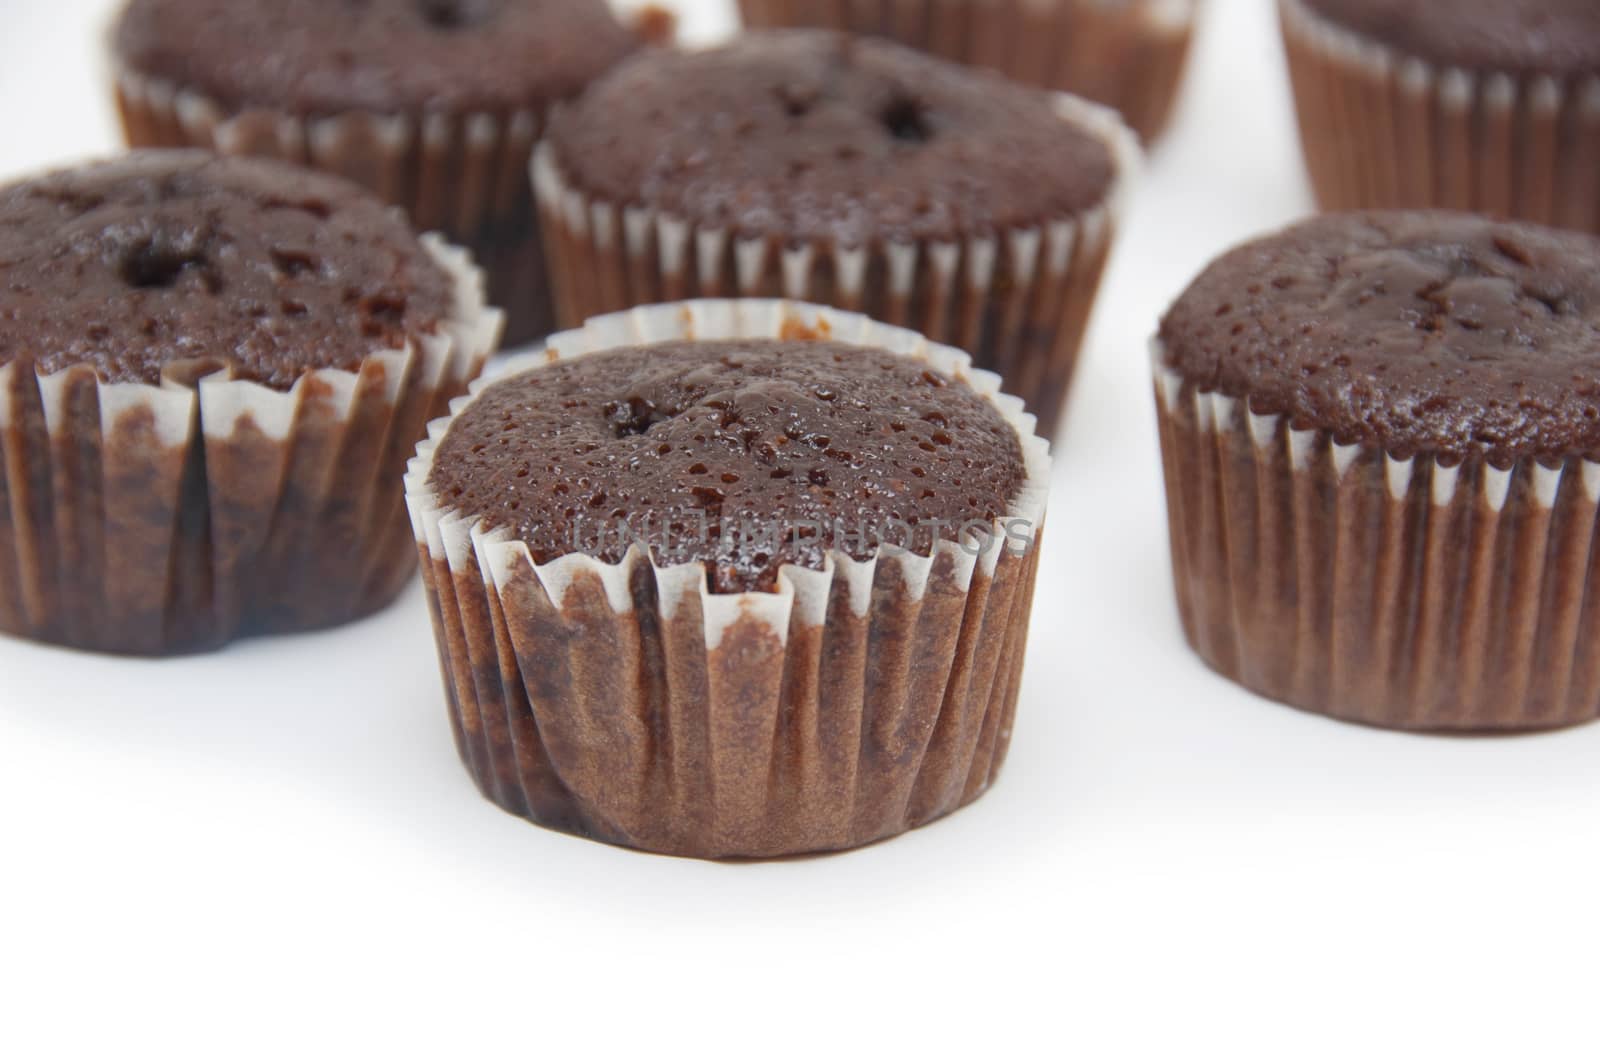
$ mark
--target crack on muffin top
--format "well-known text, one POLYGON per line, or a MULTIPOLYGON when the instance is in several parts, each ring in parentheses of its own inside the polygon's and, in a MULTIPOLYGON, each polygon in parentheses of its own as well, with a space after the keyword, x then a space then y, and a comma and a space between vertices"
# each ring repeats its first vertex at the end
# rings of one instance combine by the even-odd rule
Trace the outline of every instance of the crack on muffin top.
POLYGON ((456 418, 436 450, 429 482, 441 504, 517 534, 540 565, 578 550, 611 564, 621 561, 634 537, 647 542, 658 565, 705 561, 713 592, 772 591, 783 564, 820 570, 830 548, 864 560, 886 542, 927 555, 935 539, 957 539, 967 522, 988 523, 1007 515, 1026 478, 1018 434, 989 400, 920 362, 883 351, 827 341, 676 341, 614 350, 553 363, 489 386, 456 418))
POLYGON ((568 97, 640 44, 617 19, 605 0, 132 0, 118 24, 114 43, 119 59, 137 72, 199 90, 232 110, 254 105, 317 116, 359 110, 387 113, 430 109, 508 112, 568 97))
POLYGON ((1449 212, 1374 212, 1320 217, 1232 251, 1212 264, 1169 311, 1160 328, 1166 364, 1201 390, 1247 399, 1253 413, 1289 415, 1292 427, 1329 429, 1339 443, 1377 443, 1399 459, 1427 453, 1451 462, 1480 455, 1502 469, 1527 456, 1555 462, 1574 455, 1600 457, 1600 238, 1449 212))
POLYGON ((193 362, 230 366, 237 376, 287 390, 309 368, 355 369, 366 357, 436 329, 454 310, 453 282, 416 239, 401 216, 349 182, 258 159, 219 159, 203 152, 149 151, 0 188, 0 365, 25 361, 45 375, 80 363, 92 367, 107 382, 158 383, 164 365, 193 362))
POLYGON ((579 190, 610 203, 654 206, 703 227, 724 228, 742 237, 767 235, 855 247, 882 240, 966 239, 1080 215, 1106 201, 1115 179, 1114 157, 1102 138, 1060 117, 1052 95, 1010 83, 998 75, 938 60, 885 41, 811 30, 752 32, 721 48, 692 53, 643 52, 621 64, 552 117, 550 140, 559 169, 579 190))
POLYGON ((1600 5, 1593 0, 1457 0, 1445 4, 1432 0, 1303 0, 1309 7, 1335 23, 1364 36, 1443 67, 1459 67, 1480 72, 1569 75, 1600 72, 1600 5))

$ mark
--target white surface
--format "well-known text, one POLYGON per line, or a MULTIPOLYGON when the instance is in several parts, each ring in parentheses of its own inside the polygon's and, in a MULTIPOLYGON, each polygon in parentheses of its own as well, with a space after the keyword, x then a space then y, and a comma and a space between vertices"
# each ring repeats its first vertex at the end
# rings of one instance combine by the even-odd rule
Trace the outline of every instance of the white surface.
MULTIPOLYGON (((1267 704, 1210 675, 1183 646, 1172 603, 1144 343, 1161 309, 1213 253, 1309 208, 1266 0, 1216 0, 1176 131, 1155 157, 1099 311, 1060 459, 1029 668, 1010 761, 998 788, 971 809, 926 830, 853 855, 786 863, 718 865, 642 856, 539 830, 500 813, 476 796, 452 749, 425 611, 416 589, 384 616, 333 634, 250 643, 213 657, 148 665, 0 643, 0 1059, 322 1059, 335 1054, 470 1060, 494 1050, 559 1061, 607 1056, 853 1057, 877 1048, 904 1059, 925 1046, 977 1060, 1553 1060, 1594 1058, 1592 960, 1600 949, 1594 894, 1600 882, 1600 727, 1508 741, 1419 738, 1343 726, 1267 704)), ((96 58, 104 0, 5 0, 0 10, 1 175, 107 150, 115 143, 96 58)))

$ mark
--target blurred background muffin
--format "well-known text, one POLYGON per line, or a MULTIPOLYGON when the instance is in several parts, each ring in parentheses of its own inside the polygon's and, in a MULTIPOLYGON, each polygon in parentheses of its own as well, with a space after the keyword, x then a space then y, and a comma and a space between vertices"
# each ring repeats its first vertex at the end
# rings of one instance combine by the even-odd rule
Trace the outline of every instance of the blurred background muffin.
POLYGON ((601 0, 271 0, 131 0, 116 23, 113 40, 119 102, 127 140, 132 146, 197 146, 305 163, 353 179, 407 210, 420 230, 439 230, 469 247, 489 274, 492 298, 508 310, 508 341, 532 339, 552 324, 539 239, 528 187, 528 160, 552 102, 569 96, 640 44, 601 0))
POLYGON ((1048 435, 1059 417, 1138 152, 1133 136, 1111 111, 1075 98, 1026 88, 995 74, 946 62, 884 40, 815 30, 750 32, 719 48, 687 54, 652 50, 627 59, 572 103, 556 109, 535 160, 535 178, 562 325, 635 305, 699 295, 782 295, 852 309, 962 347, 1027 400, 1048 435))
POLYGON ((391 601, 415 571, 398 481, 417 437, 481 369, 497 338, 501 316, 484 308, 481 278, 464 253, 414 235, 401 214, 352 183, 275 161, 227 158, 193 150, 142 152, 0 188, 0 632, 86 649, 153 655, 209 649, 241 635, 310 630, 362 617, 391 601))
POLYGON ((1600 232, 1600 3, 1581 0, 1279 0, 1307 167, 1322 208, 1435 207, 1469 210, 1600 232))
POLYGON ((1115 108, 1147 143, 1161 133, 1170 118, 1193 36, 1198 0, 899 0, 887 4, 874 0, 737 0, 748 27, 815 27, 881 35, 946 59, 989 67, 1029 85, 1070 92, 1115 108))

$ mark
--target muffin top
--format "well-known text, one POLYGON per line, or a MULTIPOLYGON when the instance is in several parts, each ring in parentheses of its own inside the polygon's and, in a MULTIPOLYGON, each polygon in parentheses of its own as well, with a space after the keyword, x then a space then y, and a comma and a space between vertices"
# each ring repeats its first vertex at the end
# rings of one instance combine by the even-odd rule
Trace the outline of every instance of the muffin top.
POLYGON ((46 374, 77 364, 92 365, 104 381, 157 383, 165 364, 196 359, 231 364, 238 376, 284 390, 312 368, 353 369, 374 351, 402 346, 408 336, 434 329, 455 310, 453 282, 413 235, 402 217, 352 184, 283 164, 187 151, 148 151, 0 188, 0 365, 24 360, 46 374))
POLYGON ((959 539, 962 526, 1007 515, 1027 476, 1017 433, 988 399, 915 360, 880 350, 824 341, 678 341, 619 349, 553 363, 490 386, 455 419, 436 451, 429 484, 444 505, 515 532, 541 564, 577 550, 615 564, 635 537, 647 543, 658 565, 706 561, 713 592, 774 590, 779 568, 787 563, 820 570, 829 548, 863 559, 884 543, 927 553, 935 539, 959 539))
POLYGON ((624 62, 553 116, 549 137, 562 174, 586 193, 608 202, 656 207, 704 227, 724 228, 743 236, 766 235, 859 246, 875 239, 952 239, 1033 225, 1086 211, 1106 199, 1116 176, 1113 156, 1104 139, 1061 118, 1051 95, 1009 83, 998 75, 934 59, 885 41, 807 30, 748 33, 722 48, 692 53, 644 52, 624 62))
POLYGON ((1288 415, 1294 427, 1330 429, 1339 443, 1377 443, 1401 459, 1423 452, 1451 461, 1479 455, 1502 468, 1526 456, 1554 460, 1574 455, 1600 456, 1600 239, 1526 224, 1495 222, 1475 215, 1425 211, 1325 215, 1237 249, 1212 264, 1171 309, 1160 327, 1167 365, 1202 390, 1247 398, 1254 413, 1288 415))
POLYGON ((1566 75, 1600 71, 1600 5, 1593 0, 1452 0, 1448 4, 1432 0, 1303 0, 1308 6, 1339 25, 1439 66, 1512 73, 1566 75))
POLYGON ((411 113, 422 109, 511 111, 571 95, 639 43, 615 18, 605 0, 131 0, 116 29, 115 48, 119 59, 135 71, 195 88, 233 110, 254 104, 306 114, 327 114, 350 110, 411 113))

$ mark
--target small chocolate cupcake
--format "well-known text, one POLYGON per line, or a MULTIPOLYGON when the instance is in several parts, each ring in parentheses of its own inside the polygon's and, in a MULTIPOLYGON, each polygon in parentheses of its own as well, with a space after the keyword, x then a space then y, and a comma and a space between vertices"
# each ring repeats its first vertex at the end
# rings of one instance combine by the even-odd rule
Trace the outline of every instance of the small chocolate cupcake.
POLYGON ((1170 118, 1192 39, 1199 0, 1058 0, 1045 4, 1024 0, 897 0, 889 9, 871 0, 738 0, 745 24, 752 28, 807 27, 880 35, 945 59, 994 69, 1023 84, 1073 93, 1114 108, 1147 142, 1160 134, 1170 118))
POLYGON ((1515 730, 1566 726, 1600 715, 1600 584, 1594 559, 1600 480, 1600 239, 1451 212, 1327 215, 1234 251, 1213 264, 1174 306, 1161 327, 1155 370, 1179 606, 1188 640, 1214 669, 1269 697, 1352 721, 1417 730, 1515 730))
POLYGON ((722 48, 690 54, 640 53, 597 82, 574 104, 557 109, 534 163, 561 323, 573 325, 595 314, 695 295, 787 296, 857 310, 964 348, 1026 399, 1048 433, 1061 410, 1110 243, 1119 195, 1138 153, 1132 136, 1110 112, 1082 101, 1015 86, 997 75, 942 62, 890 43, 820 31, 774 31, 747 35, 722 48))
POLYGON ((396 212, 345 181, 272 162, 222 159, 201 152, 149 151, 0 189, 0 632, 87 649, 152 655, 207 649, 242 634, 294 631, 346 622, 388 604, 414 571, 398 479, 423 427, 479 372, 499 330, 499 314, 484 310, 481 281, 464 253, 415 236, 396 212))
POLYGON ((527 178, 527 162, 552 102, 572 95, 640 43, 612 14, 604 0, 270 0, 131 0, 116 26, 114 42, 118 92, 127 140, 133 147, 205 147, 226 153, 269 156, 339 173, 407 209, 419 230, 439 230, 470 248, 489 275, 492 299, 509 311, 508 339, 516 342, 541 336, 551 328, 548 288, 527 178))
POLYGON ((1326 209, 1429 207, 1463 209, 1589 231, 1600 231, 1600 25, 1600 6, 1590 0, 1460 0, 1447 4, 1416 0, 1279 0, 1307 163, 1319 202, 1326 209))
POLYGON ((998 394, 996 376, 972 369, 965 355, 852 313, 770 300, 704 301, 640 308, 552 338, 550 351, 479 387, 429 430, 406 484, 461 756, 484 795, 507 810, 544 825, 621 845, 698 858, 771 856, 856 847, 929 822, 979 797, 995 779, 1010 740, 1047 491, 1049 455, 1020 402, 998 394))

